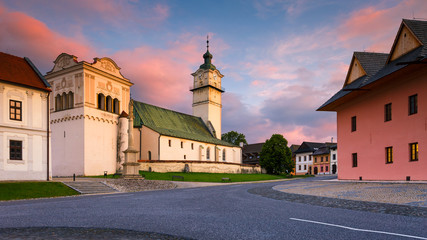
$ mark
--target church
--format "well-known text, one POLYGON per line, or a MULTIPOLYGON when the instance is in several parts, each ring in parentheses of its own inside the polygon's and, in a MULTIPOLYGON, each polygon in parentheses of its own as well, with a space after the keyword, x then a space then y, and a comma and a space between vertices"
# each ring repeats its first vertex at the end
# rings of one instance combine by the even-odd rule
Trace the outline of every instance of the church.
POLYGON ((204 62, 193 74, 193 87, 191 91, 193 95, 193 115, 178 112, 141 102, 130 98, 130 89, 133 84, 120 73, 120 67, 110 58, 94 58, 94 62, 78 61, 78 57, 65 53, 60 54, 54 62, 54 68, 44 76, 52 87, 50 102, 52 141, 52 176, 94 175, 122 173, 125 160, 124 150, 128 149, 128 134, 131 133, 134 140, 134 147, 137 151, 138 169, 146 171, 167 172, 187 171, 198 172, 256 172, 260 170, 255 167, 242 165, 240 147, 221 140, 221 128, 222 94, 224 90, 221 86, 221 80, 224 76, 220 72, 211 62, 212 58, 208 45, 206 52, 203 56, 204 62), (129 132, 128 116, 133 116, 133 129, 129 132), (133 114, 129 114, 130 105, 133 114))

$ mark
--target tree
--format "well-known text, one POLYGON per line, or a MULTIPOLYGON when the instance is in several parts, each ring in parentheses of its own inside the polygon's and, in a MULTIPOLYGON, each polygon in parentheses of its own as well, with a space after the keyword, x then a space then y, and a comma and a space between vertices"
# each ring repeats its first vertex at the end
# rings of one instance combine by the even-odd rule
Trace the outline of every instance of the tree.
POLYGON ((266 170, 268 174, 280 174, 285 172, 289 173, 294 169, 295 164, 292 160, 292 154, 290 148, 287 146, 288 142, 281 134, 273 134, 271 138, 265 142, 262 148, 260 155, 260 165, 266 170))
POLYGON ((235 131, 232 131, 222 134, 221 139, 225 141, 235 145, 239 145, 242 141, 246 146, 247 144, 247 142, 245 138, 245 135, 241 133, 239 133, 235 131))

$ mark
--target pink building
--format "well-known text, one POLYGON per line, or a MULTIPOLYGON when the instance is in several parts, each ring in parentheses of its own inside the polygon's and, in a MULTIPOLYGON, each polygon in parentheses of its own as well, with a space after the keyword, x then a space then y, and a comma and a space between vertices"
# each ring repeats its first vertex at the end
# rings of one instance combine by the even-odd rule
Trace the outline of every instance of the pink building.
POLYGON ((337 111, 337 130, 340 152, 340 162, 338 166, 338 179, 374 180, 427 180, 427 55, 427 21, 409 20, 403 19, 389 54, 361 52, 354 52, 343 88, 317 110, 320 111, 337 111))

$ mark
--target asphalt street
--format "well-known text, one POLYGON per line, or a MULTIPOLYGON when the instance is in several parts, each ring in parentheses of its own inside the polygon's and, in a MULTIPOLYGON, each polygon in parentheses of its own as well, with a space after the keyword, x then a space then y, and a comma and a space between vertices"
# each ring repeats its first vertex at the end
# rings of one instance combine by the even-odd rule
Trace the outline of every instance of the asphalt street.
MULTIPOLYGON (((427 218, 370 212, 323 206, 274 199, 257 194, 250 193, 252 189, 287 184, 286 182, 242 184, 131 193, 84 196, 46 199, 0 202, 0 238, 7 238, 6 228, 17 228, 40 227, 45 230, 49 227, 66 228, 78 228, 124 230, 154 233, 171 235, 184 238, 201 239, 347 239, 427 239, 427 218)), ((309 179, 295 181, 311 181, 309 179)))

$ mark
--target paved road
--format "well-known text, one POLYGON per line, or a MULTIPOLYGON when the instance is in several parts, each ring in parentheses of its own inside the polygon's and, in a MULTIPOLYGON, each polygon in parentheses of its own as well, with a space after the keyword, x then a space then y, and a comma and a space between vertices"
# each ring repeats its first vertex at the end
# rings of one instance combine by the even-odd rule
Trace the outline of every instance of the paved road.
MULTIPOLYGON (((75 232, 70 239, 80 238, 81 228, 96 229, 90 232, 101 238, 108 238, 103 233, 114 234, 118 229, 133 230, 118 236, 137 235, 134 231, 160 234, 153 237, 159 239, 173 239, 170 235, 184 238, 201 239, 283 239, 287 238, 300 239, 417 239, 427 239, 427 218, 353 210, 286 201, 285 199, 268 197, 268 193, 260 194, 253 189, 269 189, 273 186, 287 184, 287 182, 270 183, 244 184, 133 193, 89 196, 6 202, 0 202, 0 238, 8 237, 11 232, 20 232, 15 229, 11 230, 6 228, 37 227, 57 227, 53 236, 62 236, 60 232, 70 228, 75 232)), ((36 228, 25 231, 34 236, 38 234, 48 234, 51 228, 36 228)), ((295 181, 312 181, 310 179, 295 181)))

